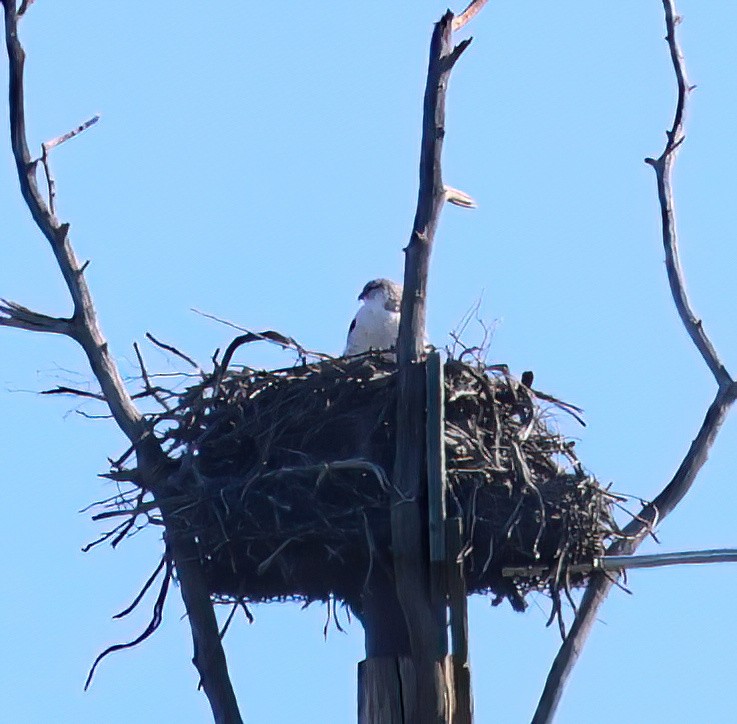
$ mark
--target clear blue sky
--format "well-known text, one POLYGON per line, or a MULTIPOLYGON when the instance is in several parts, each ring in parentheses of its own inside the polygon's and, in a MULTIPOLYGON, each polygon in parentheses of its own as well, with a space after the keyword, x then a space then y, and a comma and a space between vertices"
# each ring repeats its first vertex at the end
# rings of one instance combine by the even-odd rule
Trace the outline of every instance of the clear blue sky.
MULTIPOLYGON (((314 349, 339 352, 362 285, 376 275, 399 278, 415 204, 421 100, 430 32, 446 3, 326 3, 162 2, 145 4, 37 0, 21 26, 28 57, 28 130, 33 148, 100 112, 100 124, 52 153, 60 209, 80 256, 92 260, 87 273, 107 335, 125 374, 136 373, 131 344, 150 331, 204 361, 231 338, 228 330, 190 312, 193 306, 257 329, 276 328, 314 349)), ((574 432, 583 462, 604 482, 635 496, 652 497, 669 479, 700 425, 715 385, 678 322, 666 285, 653 174, 641 159, 660 153, 675 97, 659 0, 625 0, 619 4, 493 0, 469 29, 476 39, 453 73, 448 103, 445 180, 477 198, 478 211, 445 209, 431 268, 429 334, 437 345, 483 291, 482 315, 496 326, 491 356, 517 373, 532 368, 539 388, 585 408, 589 426, 574 432)), ((79 417, 75 401, 37 397, 32 392, 62 383, 91 384, 81 353, 68 340, 0 329, 0 468, 2 472, 4 576, 0 610, 0 721, 31 723, 206 722, 209 707, 196 686, 189 632, 176 591, 169 598, 164 626, 148 643, 105 660, 87 694, 81 690, 90 663, 104 646, 136 636, 148 620, 148 607, 122 623, 109 618, 127 605, 158 561, 161 547, 155 531, 144 533, 116 550, 79 551, 103 530, 77 511, 112 491, 97 475, 126 445, 113 423, 79 417)), ((680 724, 735 721, 737 566, 723 565, 631 573, 631 595, 613 592, 565 695, 558 720, 562 724, 637 722, 680 724)), ((734 242, 737 5, 680 0, 682 38, 692 82, 697 83, 675 180, 683 259, 693 303, 733 375, 737 370, 734 297, 737 248, 734 242)), ((355 717, 355 667, 362 654, 362 632, 356 623, 323 639, 324 607, 274 604, 255 608, 256 623, 233 625, 226 642, 234 683, 248 722, 343 723, 355 717)), ((556 629, 545 629, 549 601, 538 596, 523 616, 479 598, 471 600, 471 654, 478 722, 528 722, 559 641, 556 629)), ((70 306, 46 244, 32 226, 18 191, 2 113, 0 295, 50 314, 67 314, 70 306)), ((692 493, 660 529, 661 550, 735 546, 737 426, 731 418, 692 493)), ((273 365, 285 360, 256 347, 241 356, 250 365, 273 365)), ((157 350, 145 348, 151 368, 173 368, 157 350)))

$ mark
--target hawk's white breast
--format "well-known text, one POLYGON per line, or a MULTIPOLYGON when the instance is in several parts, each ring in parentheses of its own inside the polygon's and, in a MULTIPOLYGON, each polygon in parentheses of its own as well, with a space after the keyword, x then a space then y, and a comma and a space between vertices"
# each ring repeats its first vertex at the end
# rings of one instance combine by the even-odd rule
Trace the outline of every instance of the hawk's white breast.
POLYGON ((390 280, 381 279, 368 282, 359 298, 363 301, 352 323, 349 331, 344 355, 354 355, 372 350, 387 350, 396 346, 400 320, 399 303, 401 296, 401 287, 390 280))

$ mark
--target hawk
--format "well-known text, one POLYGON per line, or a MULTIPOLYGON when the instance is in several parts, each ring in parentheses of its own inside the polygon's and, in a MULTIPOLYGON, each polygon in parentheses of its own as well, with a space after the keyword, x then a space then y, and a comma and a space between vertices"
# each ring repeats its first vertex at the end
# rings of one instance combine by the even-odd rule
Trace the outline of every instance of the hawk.
POLYGON ((388 279, 375 279, 366 284, 358 298, 363 303, 350 325, 348 333, 344 356, 361 354, 370 350, 387 350, 396 347, 399 326, 402 286, 388 279))

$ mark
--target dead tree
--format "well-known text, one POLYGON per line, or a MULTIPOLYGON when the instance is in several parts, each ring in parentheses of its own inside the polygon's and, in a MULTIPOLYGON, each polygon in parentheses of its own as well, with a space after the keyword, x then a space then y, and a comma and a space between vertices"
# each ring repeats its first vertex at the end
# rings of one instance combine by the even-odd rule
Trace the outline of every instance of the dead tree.
MULTIPOLYGON (((40 157, 32 158, 26 138, 24 95, 24 52, 18 37, 18 23, 31 1, 2 0, 10 74, 9 93, 11 143, 22 194, 39 230, 50 244, 75 309, 70 317, 49 316, 8 300, 0 302, 0 326, 66 335, 83 349, 110 413, 130 443, 134 466, 115 465, 109 477, 132 483, 138 492, 98 518, 127 515, 129 521, 158 509, 165 532, 164 577, 150 631, 157 625, 173 569, 179 582, 192 634, 195 663, 216 722, 241 722, 212 604, 219 595, 236 604, 297 593, 309 600, 342 600, 354 607, 366 630, 367 658, 359 668, 359 713, 362 723, 395 722, 471 722, 472 715, 465 607, 467 593, 490 591, 521 607, 524 592, 545 589, 554 595, 553 619, 561 620, 560 594, 590 581, 582 605, 554 663, 534 721, 551 722, 564 685, 613 580, 604 573, 638 565, 734 559, 734 552, 707 552, 651 561, 629 555, 689 490, 737 393, 737 384, 723 366, 687 299, 679 260, 670 180, 675 156, 684 139, 683 118, 689 88, 675 31, 678 20, 672 0, 664 0, 668 43, 678 84, 678 101, 674 121, 661 157, 647 160, 656 172, 669 283, 682 322, 715 378, 718 390, 700 431, 671 482, 621 531, 610 521, 607 494, 587 477, 570 449, 535 419, 535 400, 557 401, 533 389, 529 373, 518 382, 503 370, 498 380, 456 361, 443 369, 435 355, 426 356, 424 334, 428 268, 436 227, 445 201, 469 206, 471 199, 443 184, 440 155, 445 131, 445 93, 451 70, 471 41, 453 45, 452 32, 464 26, 486 2, 474 0, 458 18, 447 12, 433 31, 425 94, 418 202, 406 260, 396 371, 380 355, 352 361, 325 359, 290 370, 235 374, 228 368, 237 347, 264 338, 306 354, 292 339, 274 332, 241 334, 207 376, 180 396, 175 409, 161 398, 166 415, 144 418, 122 379, 100 327, 85 276, 86 263, 80 263, 70 243, 70 227, 56 216, 54 180, 48 159, 51 150, 94 123, 97 118, 43 145, 40 157), (369 455, 335 456, 298 467, 286 454, 251 484, 280 486, 281 494, 308 497, 320 488, 330 488, 326 512, 341 520, 330 531, 306 530, 265 532, 260 540, 246 536, 240 553, 227 545, 229 533, 242 534, 243 517, 220 538, 231 495, 243 503, 246 490, 227 487, 234 467, 249 468, 242 450, 252 443, 241 399, 258 394, 268 414, 283 423, 284 411, 299 399, 322 397, 328 408, 348 396, 360 397, 368 389, 375 390, 353 410, 357 441, 368 437, 364 423, 377 404, 394 410, 394 434, 382 437, 381 466, 369 455), (464 531, 464 517, 447 513, 448 477, 462 473, 443 457, 450 449, 444 423, 468 420, 460 406, 444 411, 444 391, 450 389, 475 400, 474 415, 500 418, 487 424, 499 439, 507 434, 506 460, 500 460, 498 440, 474 450, 518 496, 511 504, 485 488, 487 511, 502 512, 495 533, 516 533, 530 544, 522 560, 501 561, 494 549, 494 532, 464 531), (324 552, 337 558, 333 540, 314 542, 323 534, 336 534, 337 546, 353 565, 357 539, 368 550, 358 554, 366 570, 350 578, 335 564, 341 576, 318 580, 324 552), (573 476, 551 471, 550 455, 566 454, 576 470, 573 476), (548 511, 576 518, 573 527, 556 527, 548 511), (536 457, 521 447, 536 435, 544 450, 536 457), (244 570, 265 589, 243 590, 244 570), (391 575, 376 574, 379 546, 391 575), (202 493, 205 477, 217 493, 214 505, 202 493), (338 397, 331 396, 338 377, 345 381, 338 397), (154 428, 163 418, 171 425, 164 434, 154 428), (37 174, 45 178, 46 194, 38 187, 37 174), (351 503, 335 513, 336 500, 351 503), (176 458, 171 451, 198 452, 176 458), (449 653, 448 625, 454 645, 449 653), (540 479, 551 485, 541 492, 540 479)), ((312 450, 332 444, 330 425, 344 425, 345 419, 327 415, 320 422, 328 432, 322 437, 312 430, 312 450)), ((137 348, 145 396, 158 398, 137 348)), ((466 514, 469 507, 461 494, 456 503, 466 514)), ((249 502, 268 500, 256 490, 249 502)), ((474 447, 472 434, 458 448, 474 447)), ((358 442, 349 453, 365 452, 358 442)), ((55 392, 81 393, 62 387, 55 392)))
MULTIPOLYGON (((0 304, 0 325, 40 332, 63 334, 80 345, 98 382, 111 414, 135 451, 142 489, 149 491, 159 503, 163 520, 168 521, 171 511, 166 499, 172 471, 171 465, 124 384, 100 326, 84 275, 86 264, 80 263, 71 245, 70 226, 56 217, 54 203, 54 187, 46 149, 40 159, 32 158, 27 144, 24 87, 24 70, 25 54, 18 37, 18 22, 30 3, 23 2, 17 10, 16 0, 3 0, 5 35, 9 65, 9 102, 11 142, 22 194, 36 225, 50 245, 74 305, 72 317, 56 317, 37 312, 14 302, 5 301, 0 304), (37 184, 37 172, 40 165, 48 181, 49 195, 45 199, 37 184)), ((199 672, 204 690, 210 702, 215 721, 230 724, 240 722, 241 718, 229 677, 212 603, 195 552, 191 534, 173 524, 167 526, 166 541, 177 571, 192 633, 195 665, 199 672)))
MULTIPOLYGON (((665 16, 666 40, 677 83, 677 99, 672 126, 667 132, 666 146, 659 157, 645 159, 655 172, 668 281, 677 312, 685 329, 713 376, 717 387, 715 396, 707 411, 699 431, 673 477, 654 500, 643 507, 639 513, 623 530, 625 537, 613 544, 607 554, 615 556, 632 554, 657 524, 670 514, 688 492, 705 462, 716 437, 737 396, 737 383, 726 369, 704 329, 703 323, 694 312, 686 291, 684 276, 679 257, 674 198, 671 183, 673 168, 677 154, 685 139, 684 123, 687 100, 693 88, 689 85, 683 56, 676 33, 680 20, 673 0, 662 0, 665 16)), ((552 722, 565 685, 587 639, 601 606, 616 581, 603 572, 593 578, 586 591, 571 628, 555 658, 533 719, 533 724, 552 722)))

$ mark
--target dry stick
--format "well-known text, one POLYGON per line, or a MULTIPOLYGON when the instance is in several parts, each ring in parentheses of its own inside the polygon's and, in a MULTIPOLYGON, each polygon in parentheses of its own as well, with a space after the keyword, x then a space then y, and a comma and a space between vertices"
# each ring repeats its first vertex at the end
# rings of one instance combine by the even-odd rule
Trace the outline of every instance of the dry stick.
POLYGON ((445 94, 451 69, 471 40, 467 40, 452 48, 452 14, 449 10, 436 25, 432 37, 424 104, 418 201, 410 242, 406 248, 404 283, 397 350, 399 367, 396 446, 391 518, 392 542, 398 596, 407 625, 417 680, 415 710, 407 713, 407 721, 429 723, 445 721, 444 687, 437 663, 440 659, 438 644, 444 630, 444 608, 441 615, 431 602, 420 499, 424 474, 424 432, 425 382, 424 369, 419 363, 423 355, 426 308, 426 290, 431 248, 445 196, 441 173, 441 154, 444 134, 445 94))
POLYGON ((38 394, 43 395, 70 395, 98 400, 104 402, 105 400, 104 396, 100 394, 77 388, 73 388, 68 386, 58 386, 55 388, 43 390, 38 394))
POLYGON ((99 121, 100 117, 98 114, 83 123, 74 129, 47 142, 42 143, 42 154, 40 160, 43 168, 47 183, 48 201, 52 216, 56 213, 55 205, 56 189, 56 182, 51 171, 49 161, 49 153, 52 149, 78 135, 99 121))
MULTIPOLYGON (((737 397, 737 385, 721 363, 714 348, 691 309, 679 260, 671 177, 675 156, 684 139, 683 125, 687 98, 691 89, 686 80, 685 64, 676 36, 676 27, 680 20, 675 9, 674 0, 662 0, 667 31, 666 39, 678 85, 678 96, 672 127, 667 133, 667 141, 663 152, 658 159, 645 159, 655 170, 661 212, 662 232, 668 278, 675 303, 682 322, 715 378, 719 387, 698 433, 672 479, 651 504, 644 506, 640 514, 625 527, 623 532, 626 537, 610 546, 606 555, 627 555, 634 552, 658 519, 664 519, 688 492, 704 463, 727 413, 737 397)), ((532 723, 547 724, 552 721, 565 685, 584 645, 598 612, 614 582, 601 572, 593 577, 585 593, 571 629, 552 665, 532 723)))
POLYGON ((0 326, 14 327, 28 331, 36 331, 69 335, 71 330, 70 319, 52 317, 35 312, 17 303, 4 299, 0 299, 0 326))
POLYGON ((26 137, 23 74, 25 53, 18 38, 18 17, 15 0, 1 0, 4 12, 5 37, 9 64, 9 106, 11 143, 22 194, 36 225, 49 242, 73 302, 74 312, 70 319, 54 319, 8 304, 0 308, 0 326, 11 326, 65 334, 81 344, 115 421, 134 447, 142 478, 160 502, 160 509, 167 525, 167 538, 176 568, 192 632, 197 666, 216 721, 225 724, 238 724, 242 721, 229 678, 217 624, 194 541, 190 535, 176 534, 171 525, 171 508, 159 490, 170 463, 127 391, 100 327, 90 293, 83 275, 84 269, 76 257, 69 238, 69 225, 59 221, 41 196, 35 176, 35 162, 31 160, 26 137))
POLYGON ((190 364, 194 369, 201 373, 202 371, 197 363, 191 358, 173 346, 165 343, 157 339, 150 333, 146 333, 146 338, 159 348, 176 356, 190 364))
POLYGON ((334 359, 331 355, 310 350, 299 344, 294 338, 288 337, 272 330, 265 331, 260 333, 254 332, 241 326, 227 320, 194 308, 190 310, 204 317, 245 333, 246 338, 242 343, 254 341, 269 341, 288 349, 294 349, 303 361, 307 356, 325 360, 334 359))
POLYGON ((89 128, 100 120, 100 114, 95 115, 75 128, 70 131, 56 137, 49 141, 43 143, 42 145, 46 150, 47 152, 73 138, 89 128))
POLYGON ((133 346, 141 372, 142 378, 144 385, 144 392, 142 396, 152 396, 162 408, 167 411, 171 411, 171 406, 157 388, 151 385, 150 378, 141 352, 138 343, 134 342, 133 346))
POLYGON ((462 29, 476 14, 478 14, 485 4, 486 4, 487 0, 471 0, 471 1, 465 10, 453 20, 452 28, 453 32, 462 29))

